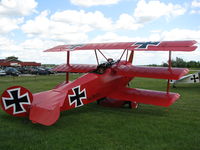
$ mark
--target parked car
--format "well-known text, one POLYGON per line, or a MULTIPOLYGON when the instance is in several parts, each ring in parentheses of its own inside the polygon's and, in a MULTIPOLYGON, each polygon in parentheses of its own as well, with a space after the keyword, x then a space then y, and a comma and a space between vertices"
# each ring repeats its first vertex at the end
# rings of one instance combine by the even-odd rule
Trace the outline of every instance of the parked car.
POLYGON ((0 69, 0 76, 5 76, 6 74, 6 72, 2 69, 0 69))
POLYGON ((47 68, 42 68, 44 69, 50 74, 54 74, 55 73, 52 68, 46 67, 47 68))
POLYGON ((31 74, 46 75, 50 75, 48 74, 50 73, 43 68, 38 68, 34 67, 36 68, 31 68, 30 71, 31 74))
POLYGON ((23 74, 29 74, 29 71, 27 67, 17 67, 16 69, 23 74))
POLYGON ((18 76, 21 74, 18 70, 12 67, 7 67, 6 66, 5 71, 7 75, 18 76))
POLYGON ((49 71, 45 70, 47 69, 42 68, 38 68, 38 74, 41 75, 49 75, 50 74, 49 71))

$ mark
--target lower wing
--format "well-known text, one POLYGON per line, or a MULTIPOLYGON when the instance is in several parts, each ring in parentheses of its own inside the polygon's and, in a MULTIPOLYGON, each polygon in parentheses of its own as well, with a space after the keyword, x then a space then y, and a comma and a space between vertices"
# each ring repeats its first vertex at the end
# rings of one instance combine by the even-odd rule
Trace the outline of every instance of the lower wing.
POLYGON ((108 96, 109 98, 122 100, 126 101, 130 101, 147 104, 155 105, 160 106, 167 107, 173 104, 180 96, 178 93, 174 93, 168 92, 170 93, 165 92, 149 90, 139 89, 124 88, 117 91, 108 96))

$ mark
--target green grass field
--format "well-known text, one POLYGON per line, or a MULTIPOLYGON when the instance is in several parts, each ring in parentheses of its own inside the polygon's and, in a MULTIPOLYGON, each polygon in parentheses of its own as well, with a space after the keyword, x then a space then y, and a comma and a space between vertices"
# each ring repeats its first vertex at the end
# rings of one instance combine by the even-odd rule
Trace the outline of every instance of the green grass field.
MULTIPOLYGON (((64 112, 61 113, 61 116, 57 123, 52 126, 48 127, 37 124, 32 124, 28 118, 17 118, 10 116, 1 110, 0 111, 0 150, 60 150, 115 150, 200 150, 200 84, 184 84, 182 85, 177 85, 177 88, 170 90, 173 92, 177 92, 181 94, 181 98, 173 105, 169 109, 166 108, 141 104, 139 108, 135 110, 126 108, 108 108, 97 105, 94 103, 89 104, 82 107, 64 112)), ((63 76, 53 76, 21 77, 16 78, 8 77, 0 77, 0 93, 10 86, 19 85, 26 87, 33 93, 51 89, 66 78, 63 76)), ((166 88, 166 81, 162 80, 141 78, 137 78, 131 82, 131 87, 158 90, 164 91, 166 88)))

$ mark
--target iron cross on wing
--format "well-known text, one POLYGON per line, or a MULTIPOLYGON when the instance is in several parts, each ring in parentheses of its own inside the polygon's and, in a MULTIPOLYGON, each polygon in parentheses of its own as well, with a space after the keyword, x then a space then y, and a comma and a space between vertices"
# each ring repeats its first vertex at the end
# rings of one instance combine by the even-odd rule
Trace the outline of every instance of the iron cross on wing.
POLYGON ((132 45, 133 46, 137 45, 138 47, 135 49, 147 49, 149 45, 156 46, 157 46, 161 43, 159 42, 153 42, 149 41, 151 42, 137 42, 132 45))

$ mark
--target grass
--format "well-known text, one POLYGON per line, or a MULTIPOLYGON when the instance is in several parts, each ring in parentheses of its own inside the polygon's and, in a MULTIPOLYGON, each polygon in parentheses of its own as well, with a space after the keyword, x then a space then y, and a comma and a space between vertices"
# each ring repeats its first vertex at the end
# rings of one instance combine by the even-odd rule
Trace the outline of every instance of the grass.
MULTIPOLYGON (((141 104, 138 109, 114 108, 108 108, 96 105, 96 103, 92 103, 79 108, 70 110, 62 113, 60 118, 57 123, 52 126, 48 127, 37 124, 32 124, 28 118, 16 118, 8 115, 1 110, 0 111, 0 150, 34 150, 38 149, 47 150, 52 149, 75 150, 79 149, 84 150, 200 150, 200 92, 199 94, 200 84, 184 84, 182 85, 177 85, 177 88, 170 90, 173 92, 177 92, 181 94, 181 98, 173 105, 168 109, 161 107, 141 104)), ((0 93, 10 86, 17 85, 21 85, 29 89, 33 93, 50 89, 60 82, 61 82, 66 78, 63 76, 39 76, 35 77, 20 77, 16 78, 8 77, 0 77, 0 93)), ((143 78, 136 78, 131 83, 131 87, 158 90, 164 91, 166 88, 166 81, 164 80, 149 79, 143 78)), ((74 75, 73 78, 78 77, 74 75)))

